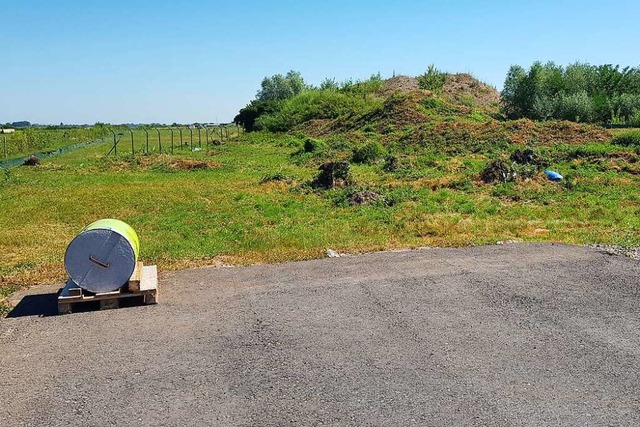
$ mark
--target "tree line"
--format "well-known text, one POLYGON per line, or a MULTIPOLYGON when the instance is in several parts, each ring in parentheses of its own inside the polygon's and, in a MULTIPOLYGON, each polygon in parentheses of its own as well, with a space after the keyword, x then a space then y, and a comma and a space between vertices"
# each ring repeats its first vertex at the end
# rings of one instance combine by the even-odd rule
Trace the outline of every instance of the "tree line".
POLYGON ((610 64, 596 66, 585 63, 576 63, 563 67, 552 62, 545 63, 536 62, 527 70, 518 65, 511 66, 506 77, 502 94, 502 112, 510 119, 527 118, 535 120, 567 120, 581 122, 603 124, 619 124, 640 125, 640 68, 614 66, 610 64))

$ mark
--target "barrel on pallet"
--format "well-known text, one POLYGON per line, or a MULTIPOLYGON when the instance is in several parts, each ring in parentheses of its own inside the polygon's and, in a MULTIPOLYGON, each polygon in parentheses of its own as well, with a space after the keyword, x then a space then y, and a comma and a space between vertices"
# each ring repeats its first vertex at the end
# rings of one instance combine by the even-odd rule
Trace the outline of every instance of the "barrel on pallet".
POLYGON ((64 261, 66 270, 71 280, 80 287, 90 292, 99 293, 115 291, 127 283, 135 268, 139 253, 139 239, 133 228, 121 221, 113 219, 104 219, 95 222, 84 228, 72 241, 67 248, 64 261))

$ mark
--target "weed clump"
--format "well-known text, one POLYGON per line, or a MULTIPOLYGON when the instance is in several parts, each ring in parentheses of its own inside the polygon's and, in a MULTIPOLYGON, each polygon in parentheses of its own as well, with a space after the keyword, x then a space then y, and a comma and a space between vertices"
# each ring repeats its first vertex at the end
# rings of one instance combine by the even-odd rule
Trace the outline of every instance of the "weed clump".
POLYGON ((325 149, 326 148, 326 144, 321 140, 319 140, 311 138, 306 138, 303 145, 303 151, 306 153, 313 153, 321 151, 325 149))
POLYGON ((383 169, 386 172, 393 172, 397 171, 400 167, 400 161, 398 157, 393 155, 390 155, 386 157, 384 162, 383 169))
POLYGON ((261 184, 265 184, 271 182, 289 182, 293 179, 286 175, 281 172, 277 172, 277 173, 270 175, 268 175, 264 176, 260 182, 261 184))
POLYGON ((378 160, 384 155, 385 151, 381 144, 375 141, 372 141, 362 146, 358 147, 353 150, 353 154, 352 159, 354 163, 365 164, 371 164, 378 160))
POLYGON ((344 187, 352 184, 353 182, 350 172, 350 164, 346 161, 338 161, 334 162, 327 162, 319 166, 318 170, 320 171, 310 185, 314 188, 320 188, 329 189, 337 187, 344 187))

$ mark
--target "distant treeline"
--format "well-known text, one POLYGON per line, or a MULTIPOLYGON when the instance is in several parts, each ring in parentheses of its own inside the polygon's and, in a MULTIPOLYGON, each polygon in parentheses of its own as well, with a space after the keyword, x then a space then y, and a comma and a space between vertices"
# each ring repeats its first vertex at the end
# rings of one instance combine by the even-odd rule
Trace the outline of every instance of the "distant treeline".
POLYGON ((614 66, 609 64, 597 66, 584 63, 577 63, 564 67, 551 62, 544 64, 536 62, 527 70, 518 65, 511 66, 507 75, 502 94, 502 106, 504 114, 510 119, 527 118, 538 120, 566 120, 602 124, 626 124, 640 126, 640 68, 614 66))

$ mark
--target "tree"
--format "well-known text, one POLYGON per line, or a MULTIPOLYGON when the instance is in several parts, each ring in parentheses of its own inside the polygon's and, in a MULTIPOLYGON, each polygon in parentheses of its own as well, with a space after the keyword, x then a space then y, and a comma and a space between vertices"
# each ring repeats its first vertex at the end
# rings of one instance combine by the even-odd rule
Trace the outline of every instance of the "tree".
POLYGON ((527 78, 527 74, 524 68, 518 65, 512 65, 509 70, 506 77, 502 94, 502 107, 506 116, 511 119, 524 118, 526 106, 525 94, 523 92, 524 82, 527 78))
POLYGON ((286 75, 278 74, 264 78, 261 84, 261 88, 256 95, 257 100, 266 102, 273 101, 281 101, 292 97, 304 91, 307 87, 301 74, 295 71, 289 71, 286 75))
POLYGON ((280 101, 267 101, 253 100, 246 106, 240 110, 238 115, 235 116, 234 121, 235 124, 243 126, 246 131, 250 132, 254 131, 257 119, 262 115, 276 113, 279 109, 280 101))
POLYGON ((332 79, 328 78, 327 78, 321 82, 320 86, 320 90, 331 90, 336 91, 339 89, 339 85, 337 81, 333 78, 332 79))

